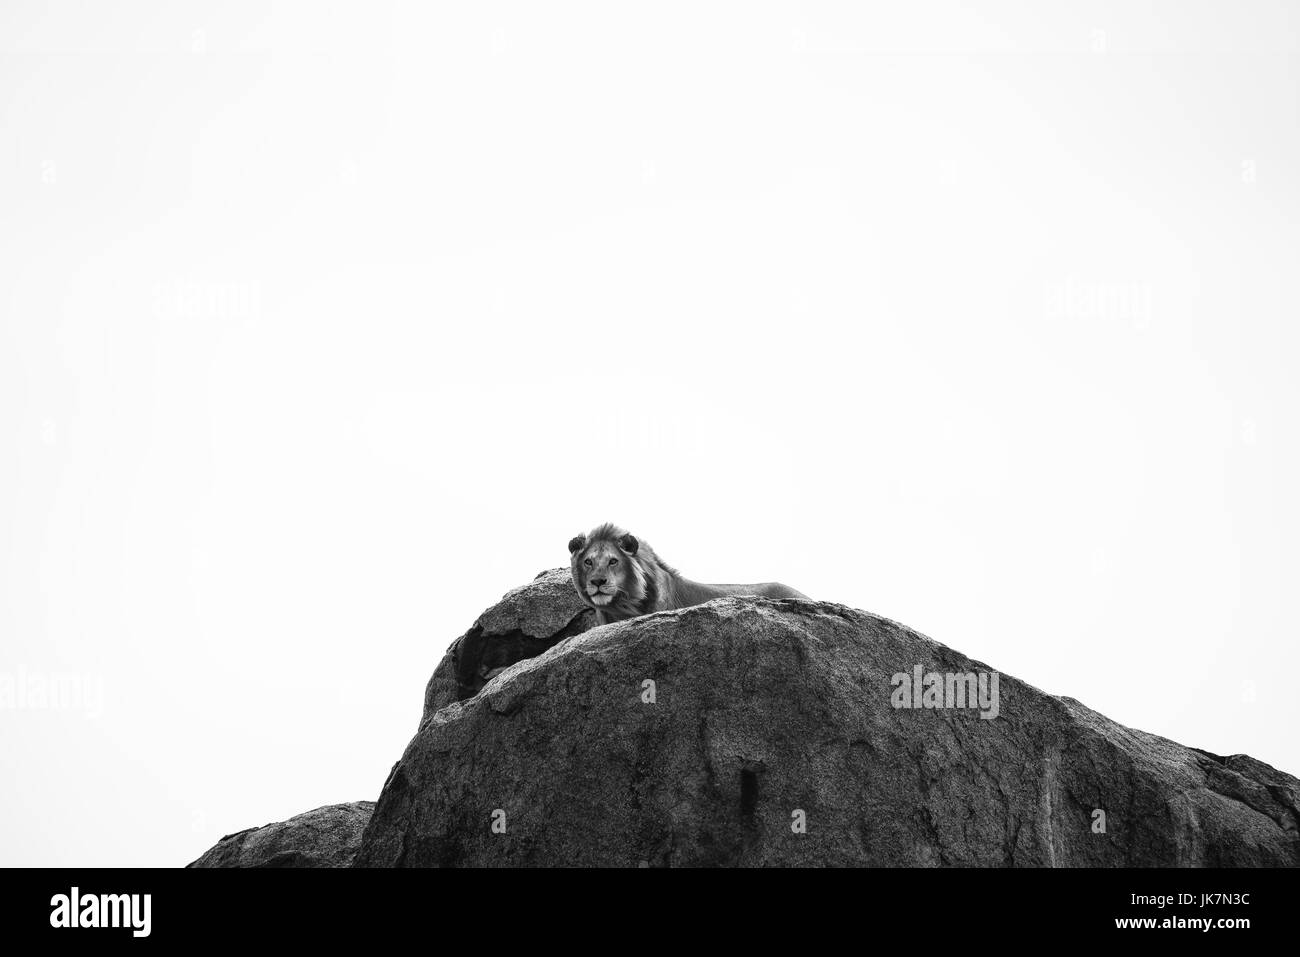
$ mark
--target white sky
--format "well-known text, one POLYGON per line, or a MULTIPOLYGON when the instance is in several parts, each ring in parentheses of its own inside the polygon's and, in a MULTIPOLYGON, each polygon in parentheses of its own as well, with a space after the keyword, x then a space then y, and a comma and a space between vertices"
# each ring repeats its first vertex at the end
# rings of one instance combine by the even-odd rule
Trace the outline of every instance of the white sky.
POLYGON ((0 680, 84 679, 90 707, 0 709, 0 865, 183 865, 224 834, 337 801, 374 798, 419 720, 424 682, 446 647, 501 592, 567 560, 567 538, 606 519, 631 527, 691 578, 786 581, 809 594, 881 613, 1050 692, 1071 695, 1119 721, 1218 753, 1244 752, 1299 773, 1297 610, 1283 589, 1300 571, 1296 270, 1300 241, 1297 16, 1284 2, 790 4, 611 4, 6 3, 0 9, 0 680))

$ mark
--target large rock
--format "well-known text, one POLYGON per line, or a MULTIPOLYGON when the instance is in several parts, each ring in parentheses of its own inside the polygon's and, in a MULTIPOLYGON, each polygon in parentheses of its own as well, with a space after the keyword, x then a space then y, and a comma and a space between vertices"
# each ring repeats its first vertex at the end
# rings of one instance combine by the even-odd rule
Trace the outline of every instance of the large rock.
POLYGON ((496 604, 483 613, 468 631, 451 645, 426 686, 423 721, 447 704, 474 696, 488 680, 515 662, 537 656, 565 638, 584 632, 595 625, 594 613, 578 598, 568 568, 540 572, 532 583, 511 590, 496 604))
POLYGON ((594 628, 561 569, 509 594, 455 644, 429 683, 422 725, 387 780, 356 855, 357 866, 600 865, 927 865, 1023 866, 1298 865, 1300 847, 1297 779, 1246 756, 1219 757, 1116 724, 1071 699, 1052 696, 1004 674, 998 680, 998 717, 985 719, 973 708, 895 708, 895 673, 991 673, 991 668, 889 620, 834 604, 735 598, 594 628))
POLYGON ((373 802, 363 801, 322 807, 296 816, 284 822, 274 823, 228 835, 188 866, 194 868, 310 867, 348 867, 357 853, 361 836, 375 806, 373 802))

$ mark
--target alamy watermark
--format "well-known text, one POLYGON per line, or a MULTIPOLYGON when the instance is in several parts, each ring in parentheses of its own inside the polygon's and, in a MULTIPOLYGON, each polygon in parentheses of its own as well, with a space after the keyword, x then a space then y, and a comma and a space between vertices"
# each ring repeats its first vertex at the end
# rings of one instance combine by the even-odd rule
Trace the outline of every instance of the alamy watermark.
POLYGON ((56 928, 129 928, 135 938, 148 937, 151 932, 151 894, 83 894, 77 886, 72 886, 69 894, 56 894, 51 899, 50 926, 56 928))
POLYGON ((202 282, 176 280, 156 284, 152 290, 154 316, 166 320, 238 320, 259 318, 261 311, 261 288, 258 282, 202 282))
POLYGON ((959 673, 927 672, 918 664, 909 672, 895 673, 891 679, 891 706, 896 709, 979 709, 981 719, 995 719, 1000 712, 999 683, 999 672, 973 672, 959 673))
POLYGON ((104 681, 101 675, 60 672, 30 671, 22 666, 15 671, 0 672, 0 711, 80 711, 92 719, 100 717, 104 706, 104 681))
POLYGON ((1152 318, 1152 286, 1145 282, 1099 282, 1082 280, 1068 276, 1062 280, 1044 283, 1044 314, 1050 319, 1115 322, 1128 325, 1137 330, 1146 329, 1152 318))

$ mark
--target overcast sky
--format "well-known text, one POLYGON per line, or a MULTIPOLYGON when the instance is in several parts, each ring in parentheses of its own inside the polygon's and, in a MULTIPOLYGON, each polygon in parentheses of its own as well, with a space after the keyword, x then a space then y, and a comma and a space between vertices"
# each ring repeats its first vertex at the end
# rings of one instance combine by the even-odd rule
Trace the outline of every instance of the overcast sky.
POLYGON ((886 615, 1048 692, 1072 696, 1118 721, 1217 753, 1245 752, 1297 774, 1300 487, 1295 276, 1300 246, 1298 16, 1287 2, 917 3, 609 4, 7 3, 0 7, 0 675, 12 689, 71 682, 81 695, 60 708, 14 697, 0 711, 0 865, 180 865, 225 835, 329 803, 374 798, 419 721, 424 683, 448 644, 506 590, 567 561, 566 540, 605 519, 630 527, 690 577, 708 581, 783 580, 809 594, 886 615))

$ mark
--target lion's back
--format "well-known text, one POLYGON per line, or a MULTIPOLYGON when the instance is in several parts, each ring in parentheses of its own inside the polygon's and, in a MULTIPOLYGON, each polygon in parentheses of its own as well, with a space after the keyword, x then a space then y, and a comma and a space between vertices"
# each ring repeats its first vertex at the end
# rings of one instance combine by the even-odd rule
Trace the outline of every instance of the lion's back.
POLYGON ((756 593, 763 597, 782 599, 791 599, 810 600, 807 596, 796 589, 779 582, 770 582, 754 586, 760 590, 756 593))
POLYGON ((768 582, 748 584, 720 584, 705 586, 716 591, 711 597, 727 596, 746 597, 762 597, 778 599, 790 599, 811 600, 806 595, 791 587, 779 582, 768 582))

